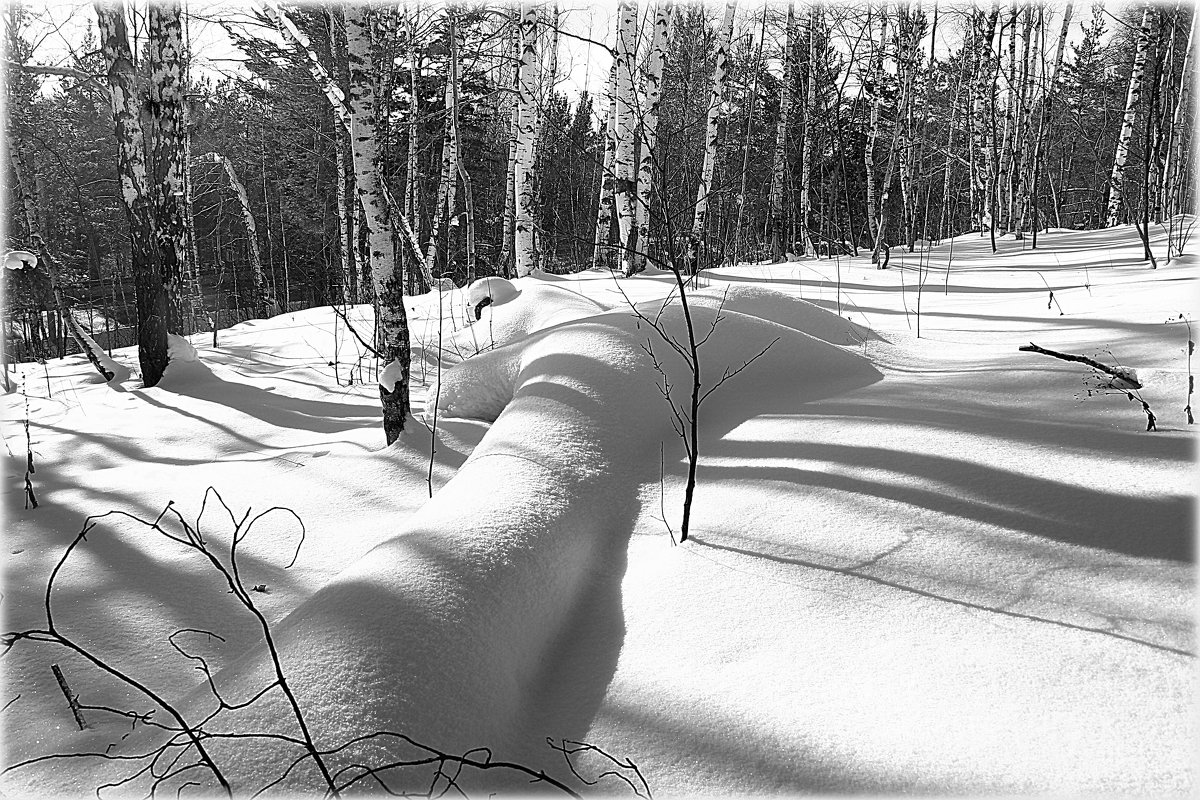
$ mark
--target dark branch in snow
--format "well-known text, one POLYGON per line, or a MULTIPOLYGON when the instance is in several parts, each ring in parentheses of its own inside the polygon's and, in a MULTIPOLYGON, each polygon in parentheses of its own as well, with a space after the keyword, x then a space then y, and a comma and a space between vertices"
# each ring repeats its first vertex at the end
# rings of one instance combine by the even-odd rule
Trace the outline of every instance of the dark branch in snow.
POLYGON ((1070 362, 1082 363, 1094 369, 1109 375, 1121 382, 1113 387, 1123 389, 1139 389, 1143 386, 1138 379, 1135 372, 1125 367, 1114 367, 1085 356, 1059 352, 1043 348, 1031 342, 1029 345, 1018 347, 1019 351, 1028 352, 1034 352, 1070 362))

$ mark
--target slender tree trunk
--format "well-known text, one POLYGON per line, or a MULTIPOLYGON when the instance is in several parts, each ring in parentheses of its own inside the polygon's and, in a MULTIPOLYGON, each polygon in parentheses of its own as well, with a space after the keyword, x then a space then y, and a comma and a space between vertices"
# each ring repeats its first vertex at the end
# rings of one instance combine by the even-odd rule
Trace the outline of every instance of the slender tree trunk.
POLYGON ((795 84, 797 27, 794 0, 789 0, 785 36, 783 70, 779 116, 776 128, 776 137, 768 205, 768 236, 774 260, 782 260, 787 249, 783 241, 784 221, 783 207, 785 178, 787 159, 787 131, 795 84))
MULTIPOLYGON (((1145 260, 1150 261, 1153 269, 1157 266, 1151 251, 1149 226, 1151 214, 1150 202, 1151 194, 1151 164, 1155 159, 1154 136, 1155 124, 1158 114, 1158 91, 1159 87, 1158 74, 1153 74, 1150 81, 1151 89, 1149 104, 1146 111, 1145 132, 1143 148, 1142 190, 1141 215, 1142 219, 1141 230, 1141 237, 1143 241, 1145 260)), ((1160 48, 1163 26, 1160 18, 1158 28, 1158 35, 1155 39, 1153 64, 1156 71, 1161 69, 1160 48)))
POLYGON ((1037 205, 1039 180, 1044 158, 1043 150, 1050 123, 1053 102, 1071 20, 1074 2, 1068 2, 1065 7, 1063 21, 1057 43, 1051 72, 1045 77, 1041 110, 1035 142, 1033 158, 1032 197, 1024 197, 1024 204, 1028 210, 1023 215, 1031 217, 1033 247, 1036 248, 1039 223, 1037 205))
POLYGON ((636 209, 637 177, 635 158, 637 115, 634 74, 637 67, 638 14, 635 3, 630 0, 620 0, 617 11, 617 28, 614 66, 616 71, 615 122, 614 197, 619 229, 620 259, 625 265, 626 275, 635 272, 637 262, 634 253, 637 247, 636 209))
POLYGON ((410 340, 402 293, 402 276, 398 274, 389 203, 385 195, 386 189, 380 178, 379 150, 376 135, 375 65, 372 49, 371 26, 369 5, 346 6, 347 43, 350 67, 350 85, 349 104, 353 120, 353 153, 357 192, 364 212, 369 243, 370 266, 377 310, 378 343, 382 361, 387 363, 380 376, 380 393, 386 442, 391 445, 403 432, 409 411, 410 340))
POLYGON ((1183 124, 1189 113, 1190 94, 1194 80, 1192 73, 1191 59, 1197 23, 1195 10, 1193 8, 1186 49, 1184 55, 1181 74, 1181 85, 1170 125, 1170 131, 1167 149, 1167 161, 1163 171, 1164 181, 1163 191, 1167 206, 1166 211, 1169 218, 1181 211, 1180 188, 1185 181, 1185 173, 1183 168, 1185 149, 1187 143, 1183 124))
MULTIPOLYGON (((416 51, 416 24, 417 4, 411 1, 405 7, 406 39, 406 54, 409 66, 409 83, 410 103, 408 117, 408 149, 406 163, 405 204, 404 215, 415 239, 419 240, 421 226, 420 221, 421 175, 419 155, 419 116, 420 112, 419 91, 420 66, 416 51)), ((422 269, 413 269, 409 278, 415 292, 417 288, 417 277, 423 274, 422 269)), ((410 247, 408 263, 415 264, 419 260, 410 247)))
POLYGON ((750 144, 754 122, 754 113, 758 103, 759 77, 762 71, 762 50, 765 39, 767 8, 763 7, 759 38, 754 67, 754 78, 746 106, 746 125, 744 130, 742 146, 742 161, 739 191, 737 197, 737 209, 735 229, 733 241, 733 256, 731 260, 736 265, 744 254, 745 246, 743 239, 743 224, 746 210, 750 156, 751 149, 750 144))
POLYGON ((604 124, 604 152, 595 232, 593 262, 593 267, 613 269, 614 265, 610 243, 611 235, 611 227, 615 206, 614 189, 615 185, 616 133, 616 97, 617 67, 615 59, 610 70, 608 85, 609 104, 604 124))
POLYGON ((114 124, 118 148, 118 169, 122 197, 130 224, 131 256, 136 295, 139 361, 144 385, 150 388, 159 382, 167 365, 168 298, 159 263, 160 254, 155 235, 152 203, 148 194, 143 132, 140 119, 142 100, 136 88, 140 79, 134 66, 128 36, 123 2, 98 2, 96 8, 102 49, 107 65, 114 124))
POLYGON ((640 130, 640 153, 637 180, 637 199, 635 212, 637 251, 634 255, 634 272, 643 270, 650 239, 651 209, 651 197, 654 189, 658 115, 659 106, 662 94, 664 68, 671 37, 674 6, 672 0, 659 0, 656 4, 650 48, 643 75, 643 85, 644 107, 642 111, 640 130))
MULTIPOLYGON (((452 218, 454 213, 457 178, 458 149, 457 132, 454 125, 455 111, 454 105, 457 94, 453 82, 453 76, 448 73, 444 93, 445 115, 440 177, 436 199, 431 217, 431 229, 426 258, 426 262, 432 271, 437 268, 442 215, 446 213, 452 218)), ((453 265, 448 263, 444 266, 446 271, 452 270, 453 265)), ((453 12, 448 9, 448 16, 452 18, 453 12)), ((453 31, 453 21, 449 25, 453 31)), ((452 229, 449 237, 453 236, 452 229)))
MULTIPOLYGON (((872 51, 869 70, 870 79, 874 87, 870 99, 869 125, 864 153, 864 163, 866 174, 866 195, 868 227, 872 242, 872 263, 876 263, 878 258, 878 244, 883 238, 878 226, 878 219, 881 210, 876 183, 875 149, 879 134, 882 98, 883 58, 883 51, 886 41, 886 8, 882 6, 879 10, 880 21, 880 40, 877 45, 872 39, 872 51)), ((872 23, 871 12, 869 8, 866 29, 869 37, 872 23)))
POLYGON ((521 16, 519 8, 514 6, 512 24, 513 35, 512 39, 511 80, 512 95, 508 145, 508 150, 500 264, 502 274, 514 277, 513 249, 516 207, 515 170, 517 151, 518 134, 520 123, 520 65, 522 50, 521 16))
POLYGON ((518 67, 518 123, 516 156, 514 166, 514 184, 516 203, 514 239, 514 273, 517 278, 528 276, 536 266, 535 235, 535 205, 536 191, 534 169, 534 157, 536 152, 537 116, 536 100, 537 62, 536 44, 538 31, 537 5, 529 0, 522 0, 520 7, 521 52, 518 67))
MULTIPOLYGON (((475 230, 475 219, 472 181, 461 154, 456 159, 458 177, 463 181, 466 232, 465 237, 467 260, 467 278, 468 282, 474 279, 476 267, 475 230)), ((457 23, 457 12, 453 6, 447 7, 449 31, 448 36, 450 43, 450 76, 449 83, 452 88, 451 119, 455 142, 460 142, 459 107, 459 63, 457 23)))
MULTIPOLYGON (((341 282, 342 303, 358 303, 358 296, 353 253, 353 166, 347 163, 349 153, 349 134, 341 124, 334 124, 334 137, 337 183, 336 199, 338 212, 339 247, 341 282)), ((344 80, 346 69, 344 35, 344 17, 340 6, 326 6, 326 17, 332 62, 331 76, 343 91, 347 90, 344 80)))
POLYGON ((1130 75, 1122 125, 1118 139, 1112 171, 1110 175, 1108 205, 1105 227, 1112 227, 1118 224, 1123 196, 1123 186, 1125 167, 1142 87, 1143 73, 1146 61, 1152 19, 1151 8, 1148 4, 1144 9, 1136 44, 1135 56, 1130 75))
POLYGON ((811 196, 812 176, 816 138, 817 103, 816 94, 817 71, 816 50, 817 43, 816 32, 822 18, 822 8, 819 3, 815 3, 808 8, 808 45, 805 106, 800 189, 800 229, 803 239, 805 256, 816 257, 816 252, 809 227, 812 211, 811 196))
POLYGON ((278 309, 265 275, 257 233, 257 227, 246 189, 230 160, 219 153, 207 153, 202 160, 222 164, 229 183, 237 198, 247 234, 255 306, 262 317, 268 317, 278 309))
POLYGON ((156 243, 159 251, 159 268, 166 298, 166 323, 169 333, 183 330, 184 315, 181 284, 187 258, 185 247, 186 233, 183 202, 184 139, 183 114, 182 33, 181 6, 178 0, 161 0, 150 5, 147 13, 148 55, 151 78, 149 82, 149 102, 142 105, 142 127, 148 138, 150 156, 149 185, 154 205, 156 243))
POLYGON ((710 193, 717 153, 718 137, 718 126, 728 70, 728 60, 737 0, 726 0, 725 9, 717 40, 716 58, 707 113, 704 157, 694 211, 693 225, 689 242, 688 267, 691 274, 696 274, 700 265, 700 252, 706 226, 710 193))

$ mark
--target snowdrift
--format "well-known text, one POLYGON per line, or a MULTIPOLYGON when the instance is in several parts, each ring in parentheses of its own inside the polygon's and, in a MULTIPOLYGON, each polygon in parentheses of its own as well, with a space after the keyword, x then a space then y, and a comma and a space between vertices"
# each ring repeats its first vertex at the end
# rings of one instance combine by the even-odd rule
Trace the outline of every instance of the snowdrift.
MULTIPOLYGON (((502 756, 533 763, 546 760, 544 719, 548 710, 574 705, 567 735, 582 737, 617 663, 621 627, 620 586, 629 533, 638 514, 640 487, 658 478, 652 470, 660 441, 678 449, 647 347, 653 347, 678 392, 683 366, 654 331, 627 311, 614 311, 543 330, 448 368, 440 391, 439 414, 494 423, 455 476, 390 539, 355 562, 278 625, 277 640, 303 704, 313 709, 320 742, 333 747, 371 730, 398 731, 446 752, 461 753, 486 745, 502 756), (582 645, 569 634, 590 629, 613 634, 582 645), (558 671, 565 656, 576 666, 564 674, 558 671)), ((701 409, 710 436, 755 413, 824 397, 880 379, 868 360, 798 331, 752 315, 756 299, 748 292, 734 310, 697 307, 695 325, 715 332, 702 349, 702 370, 719 375, 769 348, 743 375, 752 380, 755 371, 782 376, 776 392, 747 399, 731 381, 701 409)), ((260 653, 218 679, 234 696, 247 696, 268 682, 260 653)), ((638 309, 675 337, 686 335, 679 308, 647 303, 638 309)), ((564 292, 522 289, 550 310, 552 296, 565 306, 540 320, 577 312, 564 292)), ((272 730, 278 708, 268 707, 239 721, 246 730, 272 730)), ((837 317, 815 309, 794 323, 832 334, 837 317)), ((241 743, 230 755, 251 779, 264 760, 241 743)), ((289 789, 317 790, 316 775, 310 770, 294 774, 289 789)), ((365 759, 360 747, 343 756, 365 759)))
MULTIPOLYGON (((395 730, 457 754, 475 746, 564 778, 571 774, 544 737, 584 740, 637 763, 657 796, 847 793, 1190 796, 1194 786, 1194 439, 1180 412, 1189 377, 1179 297, 1195 288, 1194 263, 1177 259, 1146 271, 1133 230, 1047 234, 1038 247, 964 237, 881 272, 859 258, 711 269, 690 299, 700 337, 705 387, 769 349, 704 403, 692 538, 673 546, 687 466, 663 392, 686 401, 689 371, 648 320, 684 335, 670 274, 620 280, 598 272, 506 282, 406 299, 417 350, 411 428, 394 447, 382 448, 375 362, 330 308, 291 313, 190 340, 157 388, 103 386, 82 356, 22 367, 39 509, 23 509, 25 397, 3 398, 7 456, 4 611, 9 630, 40 625, 46 577, 85 515, 120 508, 152 520, 168 502, 194 520, 206 486, 216 486, 235 514, 282 505, 302 518, 308 535, 291 569, 300 526, 285 511, 268 515, 240 547, 244 578, 270 625, 319 747, 332 748, 375 730, 395 730), (1123 395, 1088 395, 1082 367, 1017 351, 1026 342, 1135 367, 1160 429, 1147 435, 1140 409, 1123 395), (492 296, 476 322, 469 299, 492 296)), ((254 619, 233 613, 231 597, 211 570, 141 526, 110 519, 90 534, 56 589, 56 617, 82 642, 198 716, 213 708, 194 668, 166 642, 181 627, 216 631, 224 641, 192 633, 187 647, 211 660, 224 697, 240 704, 273 681, 254 619)), ((48 665, 57 663, 84 702, 147 711, 145 704, 63 649, 20 644, 5 657, 3 722, 7 763, 52 753, 143 753, 154 730, 95 711, 79 732, 48 665)), ((260 739, 210 742, 246 792, 280 778, 279 795, 321 791, 319 778, 295 744, 260 739)), ((2 781, 8 796, 84 796, 137 766, 81 756, 8 771, 2 781)), ((225 712, 213 730, 297 735, 275 693, 246 710, 225 712)), ((421 754, 393 739, 372 739, 330 755, 334 768, 421 754)), ((464 789, 530 791, 521 775, 464 771, 464 789)), ((230 520, 209 504, 203 535, 216 546, 229 546, 230 520)), ((369 308, 349 309, 349 325, 371 331, 369 308)), ((427 790, 432 766, 399 783, 427 790)), ((598 791, 626 795, 625 785, 605 778, 598 791)), ((586 776, 603 765, 581 756, 586 776)))

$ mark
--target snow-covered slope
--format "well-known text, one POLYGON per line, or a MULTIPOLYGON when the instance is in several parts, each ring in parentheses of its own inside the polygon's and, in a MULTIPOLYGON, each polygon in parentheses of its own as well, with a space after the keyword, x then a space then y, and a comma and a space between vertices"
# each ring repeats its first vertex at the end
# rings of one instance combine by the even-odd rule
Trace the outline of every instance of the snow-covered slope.
MULTIPOLYGON (((488 286, 494 301, 473 321, 481 287, 410 299, 415 342, 426 363, 415 370, 413 430, 382 450, 370 361, 330 309, 310 309, 193 340, 199 361, 173 364, 160 388, 95 384, 82 357, 24 369, 39 508, 23 510, 24 398, 6 396, 6 628, 39 627, 45 578, 88 514, 123 508, 151 521, 169 501, 194 520, 207 486, 216 487, 236 515, 283 505, 304 520, 305 542, 287 570, 300 530, 289 513, 269 513, 238 546, 243 579, 274 629, 281 658, 319 747, 332 748, 374 730, 393 730, 457 754, 479 746, 567 781, 572 773, 544 738, 584 740, 637 763, 656 795, 683 796, 776 792, 1189 794, 1193 785, 1193 441, 1181 414, 1187 387, 1186 327, 1167 319, 1195 308, 1195 264, 1184 259, 1146 271, 1132 231, 1048 234, 1036 253, 1004 240, 999 255, 967 237, 926 257, 895 255, 887 272, 850 259, 716 269, 691 296, 705 387, 768 349, 702 405, 699 486, 689 542, 675 546, 687 462, 662 390, 685 402, 691 375, 650 319, 681 342, 685 329, 669 274, 618 280, 598 272, 488 286), (1026 341, 1136 366, 1160 430, 1146 434, 1141 406, 1116 395, 1088 396, 1083 367, 1016 351, 1026 341)), ((192 634, 185 648, 209 658, 224 696, 245 700, 272 682, 260 634, 203 561, 138 524, 106 519, 62 572, 54 609, 61 628, 196 715, 212 704, 197 672, 165 639, 180 627, 215 631, 226 641, 192 634)), ((147 710, 148 705, 65 650, 21 641, 6 659, 3 720, 8 763, 50 752, 103 751, 130 723, 90 711, 91 729, 78 732, 48 665, 56 662, 84 702, 147 710)), ((84 794, 130 765, 92 757, 23 767, 4 776, 6 794, 84 794)), ((279 777, 300 752, 294 745, 241 739, 210 744, 235 785, 249 792, 279 777)), ((294 734, 276 693, 222 720, 227 729, 294 734)), ((523 789, 525 778, 503 771, 466 771, 463 787, 523 789)), ((384 758, 381 739, 329 755, 333 768, 384 758)), ((227 545, 232 525, 209 499, 202 527, 209 543, 227 545)), ((277 789, 319 792, 322 779, 306 760, 277 789)), ((111 752, 132 753, 155 738, 141 729, 111 752)), ((575 759, 587 775, 603 771, 594 753, 575 759)), ((369 309, 356 309, 350 320, 369 332, 369 309)), ((212 783, 198 768, 179 779, 212 783)), ((405 773, 427 787, 432 771, 405 773)), ((414 753, 389 739, 388 754, 414 753)), ((605 792, 628 789, 606 777, 605 792)))

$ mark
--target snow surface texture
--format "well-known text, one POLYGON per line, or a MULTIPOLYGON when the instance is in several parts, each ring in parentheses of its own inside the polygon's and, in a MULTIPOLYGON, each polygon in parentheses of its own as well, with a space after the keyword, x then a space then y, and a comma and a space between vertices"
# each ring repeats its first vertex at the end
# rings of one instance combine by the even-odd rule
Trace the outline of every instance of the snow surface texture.
MULTIPOLYGON (((323 747, 378 729, 398 730, 452 751, 482 746, 563 777, 569 774, 543 737, 584 739, 637 762, 659 797, 789 792, 1130 794, 1188 797, 1193 787, 1193 440, 1175 409, 1186 393, 1185 328, 1164 323, 1196 281, 1191 260, 1144 270, 1133 230, 1051 234, 1036 253, 1004 240, 997 256, 969 237, 931 253, 915 338, 917 269, 898 253, 883 273, 856 259, 714 269, 692 300, 701 333, 721 317, 701 356, 707 381, 774 345, 705 403, 693 539, 673 547, 662 520, 677 528, 685 467, 653 361, 659 359, 679 402, 690 381, 676 354, 623 300, 680 337, 682 325, 669 274, 616 281, 602 273, 512 282, 516 294, 484 311, 500 331, 474 354, 443 352, 432 500, 425 481, 431 434, 418 423, 393 447, 381 450, 374 374, 328 308, 237 326, 214 349, 198 338, 201 362, 173 362, 159 388, 110 392, 78 381, 90 368, 80 357, 25 369, 41 508, 22 511, 23 398, 6 398, 5 431, 10 450, 5 605, 10 629, 37 625, 46 575, 85 514, 122 506, 152 519, 170 499, 194 517, 204 486, 216 485, 237 511, 285 504, 303 517, 308 533, 295 568, 284 570, 298 536, 294 520, 272 515, 242 544, 245 580, 270 590, 256 597, 276 631, 284 663, 323 747), (1161 431, 1146 435, 1138 406, 1119 395, 1085 397, 1080 366, 1016 351, 1026 341, 1136 366, 1161 431), (1046 310, 1048 286, 1065 311, 1046 310)), ((63 577, 55 616, 78 637, 196 711, 209 706, 193 672, 163 641, 176 628, 218 629, 227 642, 199 641, 228 697, 243 698, 268 684, 261 643, 210 572, 137 526, 115 522, 97 530, 63 577)), ((72 655, 46 647, 18 646, 7 658, 4 721, 9 762, 47 752, 102 750, 129 728, 106 718, 78 733, 47 665, 58 662, 84 701, 144 708, 72 655)), ((5 794, 86 793, 126 765, 80 759, 8 772, 5 794)), ((279 775, 288 760, 275 746, 216 747, 248 791, 279 775)), ((461 293, 409 299, 415 331, 441 323, 443 344, 471 328, 446 309, 463 306, 461 293)), ((226 722, 250 730, 281 726, 271 699, 226 722)), ((430 420, 435 386, 416 383, 413 413, 430 420)), ((320 790, 312 769, 296 768, 282 790, 320 790)), ((214 544, 228 541, 228 524, 207 512, 204 533, 214 544)), ((363 746, 340 755, 334 766, 380 754, 363 746)), ((488 772, 488 786, 528 789, 488 772)), ((351 318, 369 332, 369 313, 357 308, 351 318)), ((437 336, 416 337, 430 358, 437 336)))

